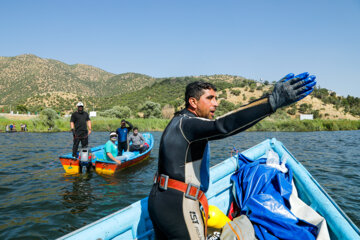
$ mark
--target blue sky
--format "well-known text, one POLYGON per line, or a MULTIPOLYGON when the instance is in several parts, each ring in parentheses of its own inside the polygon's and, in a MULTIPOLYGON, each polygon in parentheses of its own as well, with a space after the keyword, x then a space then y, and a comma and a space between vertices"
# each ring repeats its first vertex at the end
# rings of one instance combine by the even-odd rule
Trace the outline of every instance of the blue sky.
POLYGON ((61 0, 43 1, 13 0, 0 2, 0 56, 14 56, 26 53, 31 53, 43 58, 57 59, 68 64, 82 63, 92 65, 113 73, 135 72, 157 77, 221 74, 238 75, 257 80, 261 79, 272 81, 277 80, 290 72, 298 73, 306 71, 316 75, 319 85, 345 96, 350 95, 360 97, 360 80, 359 76, 360 60, 360 1, 356 0, 312 0, 272 0, 236 1, 224 0, 220 1, 170 0, 166 1, 136 0, 119 1, 61 0))

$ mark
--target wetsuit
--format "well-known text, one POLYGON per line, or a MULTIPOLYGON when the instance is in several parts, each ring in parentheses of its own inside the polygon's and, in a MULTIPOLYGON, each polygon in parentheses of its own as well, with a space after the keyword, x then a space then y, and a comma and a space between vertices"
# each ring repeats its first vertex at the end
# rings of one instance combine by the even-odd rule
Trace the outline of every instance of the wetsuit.
MULTIPOLYGON (((158 167, 158 174, 164 174, 173 179, 187 183, 191 183, 199 186, 202 191, 206 192, 209 185, 209 148, 208 141, 224 138, 240 132, 250 127, 273 112, 267 98, 262 98, 214 120, 197 117, 192 113, 186 109, 176 114, 163 132, 160 144, 158 167)), ((153 185, 148 201, 148 208, 150 217, 153 223, 157 239, 205 239, 203 221, 199 206, 199 201, 185 197, 185 193, 170 188, 163 190, 159 188, 159 183, 153 185)))
POLYGON ((73 147, 72 152, 73 150, 73 156, 76 157, 76 155, 80 141, 83 148, 87 147, 88 143, 88 138, 87 121, 91 121, 87 112, 84 111, 80 113, 78 112, 74 112, 71 117, 70 122, 73 122, 75 127, 75 132, 73 142, 73 147))

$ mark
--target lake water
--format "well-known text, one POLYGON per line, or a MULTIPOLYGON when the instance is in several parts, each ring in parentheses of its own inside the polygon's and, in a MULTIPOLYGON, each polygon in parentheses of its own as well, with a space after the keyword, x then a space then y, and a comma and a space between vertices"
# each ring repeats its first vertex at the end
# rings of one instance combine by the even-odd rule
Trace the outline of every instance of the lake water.
MULTIPOLYGON (((155 143, 150 159, 123 171, 115 177, 104 177, 93 173, 86 176, 65 176, 63 168, 58 158, 59 155, 70 152, 72 145, 72 137, 70 133, 0 133, 0 239, 54 239, 110 214, 134 202, 147 196, 151 188, 153 175, 157 168, 158 143, 162 132, 153 132, 155 143)), ((360 225, 360 131, 341 131, 337 132, 304 132, 300 133, 286 132, 245 132, 226 139, 211 142, 211 166, 229 157, 231 149, 235 146, 242 151, 268 138, 274 137, 283 142, 290 151, 308 170, 336 202, 359 227, 360 225)), ((106 143, 109 133, 102 132, 94 132, 90 137, 90 147, 106 143)))

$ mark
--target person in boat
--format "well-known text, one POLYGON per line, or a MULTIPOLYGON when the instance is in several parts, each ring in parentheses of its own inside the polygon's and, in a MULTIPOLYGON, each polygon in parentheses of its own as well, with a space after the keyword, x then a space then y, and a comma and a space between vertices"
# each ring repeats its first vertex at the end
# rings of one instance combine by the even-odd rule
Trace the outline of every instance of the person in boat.
POLYGON ((147 148, 146 144, 145 139, 142 134, 138 132, 138 128, 136 126, 133 130, 133 134, 131 135, 129 135, 129 143, 133 143, 130 145, 130 149, 129 149, 131 152, 138 151, 140 152, 140 154, 147 150, 147 148))
POLYGON ((91 133, 91 121, 88 113, 84 111, 84 105, 82 102, 78 102, 77 105, 77 111, 71 114, 70 125, 73 136, 73 140, 72 157, 76 157, 77 152, 80 142, 81 142, 82 149, 88 146, 88 137, 91 133))
POLYGON ((200 205, 202 206, 203 212, 207 219, 208 204, 205 194, 209 186, 209 158, 210 151, 208 141, 220 139, 231 136, 247 129, 266 117, 274 113, 277 109, 291 104, 305 97, 313 91, 313 87, 316 83, 315 76, 311 76, 307 73, 303 73, 296 76, 289 74, 276 83, 271 94, 265 96, 224 115, 214 119, 215 112, 218 106, 216 88, 212 83, 198 81, 188 84, 185 91, 185 109, 176 113, 164 131, 160 141, 157 173, 154 178, 154 184, 148 197, 148 208, 150 217, 152 221, 157 239, 206 239, 206 226, 207 220, 203 221, 200 205))
POLYGON ((121 156, 123 151, 127 151, 128 147, 127 141, 128 135, 129 132, 133 129, 133 125, 129 122, 124 119, 122 120, 121 121, 121 127, 116 130, 117 136, 118 134, 118 156, 121 156), (128 126, 125 125, 127 124, 128 126))
POLYGON ((116 145, 116 141, 118 138, 118 136, 116 132, 111 132, 110 135, 110 140, 107 141, 104 147, 104 153, 105 159, 111 161, 111 160, 116 162, 119 165, 121 165, 121 161, 123 160, 127 160, 125 156, 117 156, 118 150, 117 146, 116 145))

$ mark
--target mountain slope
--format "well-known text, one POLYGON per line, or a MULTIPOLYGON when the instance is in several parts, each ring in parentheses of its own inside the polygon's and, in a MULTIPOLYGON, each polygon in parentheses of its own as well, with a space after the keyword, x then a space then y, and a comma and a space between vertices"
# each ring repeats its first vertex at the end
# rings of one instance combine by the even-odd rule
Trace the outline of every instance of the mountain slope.
POLYGON ((33 55, 21 55, 14 57, 0 57, 0 89, 2 93, 0 101, 4 104, 9 104, 24 101, 29 97, 38 94, 56 92, 79 93, 92 96, 95 95, 94 87, 115 75, 94 67, 80 64, 72 65, 68 65, 59 61, 48 59, 43 59, 33 55))
MULTIPOLYGON (((153 101, 168 109, 179 110, 184 104, 184 93, 186 85, 191 82, 200 80, 212 82, 218 89, 219 102, 218 115, 230 111, 239 106, 262 96, 271 91, 273 85, 266 81, 260 82, 238 76, 222 75, 178 77, 166 78, 158 78, 136 73, 127 73, 116 75, 92 66, 81 64, 69 65, 53 59, 45 59, 32 55, 22 55, 14 57, 0 57, 0 107, 9 112, 10 106, 21 112, 37 112, 43 108, 50 107, 60 112, 67 113, 73 110, 76 102, 82 100, 88 109, 103 110, 109 109, 115 106, 129 106, 133 111, 134 115, 139 111, 139 107, 146 101, 153 101)), ((319 88, 309 97, 300 102, 276 113, 283 116, 297 118, 300 113, 310 113, 317 117, 335 119, 339 118, 354 119, 360 119, 360 99, 349 96, 345 98, 337 95, 333 92, 323 88, 319 88)))
POLYGON ((127 73, 116 75, 92 66, 81 64, 69 65, 59 61, 51 59, 44 59, 33 55, 27 54, 14 57, 0 57, 0 89, 1 93, 0 100, 0 105, 13 104, 22 104, 26 103, 31 104, 31 98, 37 97, 42 100, 41 96, 56 95, 60 92, 66 93, 65 95, 75 96, 75 98, 100 97, 110 94, 115 94, 138 90, 145 86, 150 85, 155 82, 155 78, 141 74, 131 73, 127 73))

